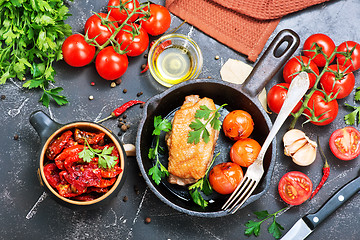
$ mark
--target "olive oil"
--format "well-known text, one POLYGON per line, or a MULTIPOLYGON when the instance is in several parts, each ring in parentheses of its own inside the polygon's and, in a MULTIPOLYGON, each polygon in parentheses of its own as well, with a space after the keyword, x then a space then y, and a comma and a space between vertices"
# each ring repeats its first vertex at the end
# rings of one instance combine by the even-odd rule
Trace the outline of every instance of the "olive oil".
POLYGON ((188 50, 181 46, 170 46, 172 47, 165 48, 158 56, 155 61, 156 70, 159 74, 164 82, 171 84, 176 84, 181 82, 188 78, 192 71, 193 66, 192 62, 191 57, 188 50))

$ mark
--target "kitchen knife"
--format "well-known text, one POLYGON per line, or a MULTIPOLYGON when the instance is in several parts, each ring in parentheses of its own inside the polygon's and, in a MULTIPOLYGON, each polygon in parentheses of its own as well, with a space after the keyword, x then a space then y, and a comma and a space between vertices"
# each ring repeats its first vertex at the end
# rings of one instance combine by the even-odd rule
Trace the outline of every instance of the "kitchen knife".
POLYGON ((345 185, 340 189, 329 199, 327 201, 317 212, 313 214, 309 214, 299 219, 294 225, 280 240, 303 240, 322 222, 332 213, 355 194, 360 190, 360 176, 351 181, 345 185))

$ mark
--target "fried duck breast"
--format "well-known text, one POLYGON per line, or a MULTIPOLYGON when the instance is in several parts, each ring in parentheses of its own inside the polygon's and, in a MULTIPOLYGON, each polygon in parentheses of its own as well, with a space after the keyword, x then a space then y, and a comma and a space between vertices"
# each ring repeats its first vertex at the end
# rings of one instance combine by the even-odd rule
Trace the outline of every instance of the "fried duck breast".
POLYGON ((213 129, 209 123, 206 127, 210 134, 210 140, 207 144, 201 139, 199 143, 195 144, 191 143, 187 143, 188 135, 192 130, 189 126, 191 122, 195 120, 195 113, 203 104, 212 110, 216 110, 216 107, 212 99, 205 97, 201 98, 197 95, 190 95, 186 97, 184 102, 180 109, 176 112, 172 121, 172 130, 168 133, 166 141, 169 149, 169 161, 168 166, 169 176, 168 181, 173 184, 184 185, 193 183, 204 177, 206 171, 212 159, 214 150, 219 133, 219 131, 213 129))

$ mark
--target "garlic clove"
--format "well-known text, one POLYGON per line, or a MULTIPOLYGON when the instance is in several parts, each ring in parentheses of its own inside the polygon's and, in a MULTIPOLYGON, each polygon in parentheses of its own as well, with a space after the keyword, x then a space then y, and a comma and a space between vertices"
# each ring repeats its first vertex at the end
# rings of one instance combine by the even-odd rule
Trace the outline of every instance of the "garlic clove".
POLYGON ((292 156, 301 148, 306 144, 308 143, 308 140, 305 138, 304 138, 296 141, 289 145, 286 145, 284 149, 284 154, 287 156, 292 156))
POLYGON ((301 148, 292 156, 293 162, 301 166, 307 166, 314 162, 314 161, 316 157, 316 147, 315 147, 310 143, 308 143, 301 148))
POLYGON ((291 129, 284 134, 283 138, 284 146, 287 146, 292 144, 296 141, 300 139, 304 139, 306 136, 304 132, 300 130, 296 129, 291 129))

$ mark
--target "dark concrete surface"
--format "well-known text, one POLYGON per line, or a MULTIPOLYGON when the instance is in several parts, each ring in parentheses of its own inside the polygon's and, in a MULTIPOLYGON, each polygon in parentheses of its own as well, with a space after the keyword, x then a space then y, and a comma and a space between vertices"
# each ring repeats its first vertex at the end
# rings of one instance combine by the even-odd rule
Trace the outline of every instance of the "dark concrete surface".
MULTIPOLYGON (((122 78, 122 84, 114 88, 110 88, 110 83, 100 78, 97 74, 93 65, 81 68, 73 68, 62 62, 56 64, 57 75, 55 85, 63 87, 70 103, 61 107, 52 104, 47 109, 39 103, 40 92, 21 88, 21 82, 14 80, 0 86, 0 94, 7 98, 0 101, 1 130, 0 139, 1 146, 0 157, 0 219, 1 239, 166 239, 274 239, 267 231, 268 222, 262 226, 259 238, 244 236, 245 223, 256 218, 253 211, 267 210, 272 213, 287 206, 280 198, 277 191, 277 184, 283 174, 289 171, 298 170, 307 174, 316 186, 322 175, 322 161, 319 154, 313 165, 306 167, 298 167, 288 158, 283 155, 281 138, 287 127, 282 128, 277 136, 278 140, 278 155, 270 189, 261 199, 240 210, 234 215, 214 219, 193 217, 177 212, 159 200, 149 189, 140 175, 135 157, 129 157, 129 169, 127 181, 117 197, 108 206, 88 211, 74 211, 59 204, 45 194, 37 179, 38 155, 40 148, 40 139, 28 120, 30 113, 40 109, 47 113, 57 122, 64 123, 79 120, 93 121, 106 116, 115 108, 127 100, 136 99, 145 100, 166 89, 154 81, 149 73, 140 74, 141 66, 147 60, 142 56, 131 58, 128 70, 122 78), (149 216, 152 222, 147 224, 143 221, 149 216), (87 98, 91 95, 95 96, 92 102, 87 98), (89 82, 95 82, 96 86, 91 86, 89 82), (143 95, 136 97, 141 90, 143 95), (15 135, 19 136, 18 140, 14 140, 15 135), (127 94, 123 93, 123 89, 127 89, 127 94), (123 201, 125 195, 129 200, 123 201)), ((301 46, 306 38, 312 34, 320 32, 331 36, 337 45, 349 39, 360 42, 359 26, 360 22, 360 2, 356 0, 336 0, 315 6, 283 18, 266 45, 268 45, 275 35, 284 28, 289 28, 298 33, 301 39, 300 47, 296 54, 300 54, 301 46)), ((297 127, 302 128, 311 139, 320 138, 321 144, 328 158, 331 169, 330 177, 318 194, 311 200, 299 206, 292 207, 278 217, 278 221, 284 228, 284 234, 303 215, 314 212, 340 187, 358 175, 359 167, 359 159, 347 162, 338 160, 331 154, 327 142, 331 133, 336 129, 346 126, 342 117, 347 113, 343 103, 353 104, 354 91, 349 97, 339 101, 339 113, 335 122, 323 128, 307 124, 302 127, 300 122, 297 127)), ((320 225, 308 238, 317 240, 334 239, 359 239, 360 229, 360 217, 359 212, 360 198, 358 193, 320 225)), ((230 58, 246 61, 244 56, 221 44, 186 23, 179 29, 180 33, 187 34, 198 43, 204 54, 204 66, 200 78, 210 77, 220 79, 220 67, 230 58), (220 56, 220 60, 214 60, 216 55, 220 56)), ((72 15, 67 21, 73 28, 74 32, 83 32, 83 26, 87 18, 95 11, 103 10, 108 1, 83 0, 69 3, 72 15)), ((141 117, 141 108, 133 107, 127 112, 130 129, 119 138, 125 143, 135 143, 137 125, 141 117)), ((120 131, 116 120, 110 120, 102 124, 116 133, 120 131)), ((282 81, 281 75, 277 74, 267 87, 282 81)), ((171 27, 178 26, 182 21, 173 15, 171 27)), ((360 86, 359 71, 355 72, 356 86, 360 86)), ((153 1, 162 5, 164 1, 153 1)))

